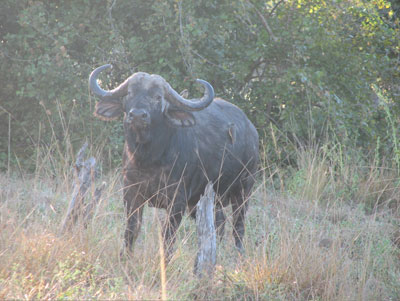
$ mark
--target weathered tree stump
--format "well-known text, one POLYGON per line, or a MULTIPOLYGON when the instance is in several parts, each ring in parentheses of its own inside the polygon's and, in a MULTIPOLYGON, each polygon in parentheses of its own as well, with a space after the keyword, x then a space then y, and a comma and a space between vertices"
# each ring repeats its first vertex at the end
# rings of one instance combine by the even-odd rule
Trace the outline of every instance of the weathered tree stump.
POLYGON ((66 216, 62 225, 62 233, 70 230, 81 221, 86 228, 88 221, 92 216, 94 207, 100 200, 102 190, 105 186, 105 183, 96 189, 93 196, 90 201, 85 204, 85 198, 88 193, 89 187, 92 187, 92 181, 94 182, 96 172, 95 171, 96 159, 92 156, 84 162, 84 154, 88 146, 87 141, 78 152, 76 161, 75 163, 76 179, 71 201, 70 201, 66 216))
POLYGON ((194 273, 200 278, 206 276, 210 279, 212 279, 214 273, 216 262, 216 231, 214 221, 214 207, 215 193, 213 190, 213 186, 211 182, 209 182, 205 189, 204 195, 200 199, 196 207, 196 220, 198 240, 198 248, 199 248, 196 259, 194 273))

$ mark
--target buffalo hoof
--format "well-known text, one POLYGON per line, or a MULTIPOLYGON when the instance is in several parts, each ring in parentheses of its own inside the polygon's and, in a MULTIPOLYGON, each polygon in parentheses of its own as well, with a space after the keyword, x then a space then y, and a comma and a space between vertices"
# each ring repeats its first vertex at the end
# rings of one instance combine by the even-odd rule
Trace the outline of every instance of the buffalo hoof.
POLYGON ((123 261, 127 259, 132 259, 133 257, 133 251, 125 246, 121 249, 119 256, 121 261, 123 261))

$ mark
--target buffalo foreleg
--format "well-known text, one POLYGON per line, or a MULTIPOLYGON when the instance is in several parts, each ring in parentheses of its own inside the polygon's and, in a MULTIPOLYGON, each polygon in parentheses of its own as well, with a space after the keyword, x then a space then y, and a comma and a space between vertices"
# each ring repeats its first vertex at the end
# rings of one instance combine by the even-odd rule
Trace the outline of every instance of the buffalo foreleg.
POLYGON ((174 202, 171 207, 169 211, 168 217, 166 221, 164 236, 164 246, 166 253, 167 260, 169 260, 172 254, 173 246, 176 236, 176 232, 182 220, 183 215, 185 211, 186 204, 183 202, 174 202))
POLYGON ((137 238, 140 231, 142 221, 143 209, 144 203, 140 201, 140 198, 138 194, 138 189, 129 186, 124 188, 124 200, 125 208, 127 216, 127 224, 124 237, 125 241, 125 244, 127 251, 132 251, 133 245, 137 238))

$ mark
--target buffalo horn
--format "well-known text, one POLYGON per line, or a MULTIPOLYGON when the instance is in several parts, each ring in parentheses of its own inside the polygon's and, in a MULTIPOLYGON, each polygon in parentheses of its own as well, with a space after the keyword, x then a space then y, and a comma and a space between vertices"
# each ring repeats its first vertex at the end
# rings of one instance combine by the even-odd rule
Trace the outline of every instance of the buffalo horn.
POLYGON ((105 69, 110 68, 112 68, 111 64, 107 64, 97 68, 90 74, 89 79, 89 85, 90 89, 93 93, 99 97, 104 100, 111 99, 119 98, 124 96, 127 94, 128 90, 128 82, 127 80, 120 85, 116 88, 112 90, 108 91, 101 88, 97 82, 98 75, 105 69))
POLYGON ((211 84, 206 81, 199 79, 195 80, 201 84, 205 87, 205 91, 203 97, 199 99, 186 99, 179 94, 166 82, 166 87, 167 97, 168 101, 177 106, 181 108, 185 109, 189 111, 198 111, 203 109, 210 105, 213 100, 214 96, 214 90, 211 84))

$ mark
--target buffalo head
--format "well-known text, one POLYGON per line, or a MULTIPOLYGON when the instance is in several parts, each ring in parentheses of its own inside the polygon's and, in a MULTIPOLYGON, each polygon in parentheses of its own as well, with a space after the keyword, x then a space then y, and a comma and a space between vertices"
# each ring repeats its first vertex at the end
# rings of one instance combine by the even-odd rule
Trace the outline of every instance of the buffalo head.
POLYGON ((213 87, 206 81, 198 79, 197 82, 201 83, 205 88, 205 92, 202 98, 198 99, 186 99, 177 93, 162 76, 141 72, 137 72, 131 76, 115 89, 108 91, 104 90, 98 85, 97 80, 99 73, 105 69, 112 66, 109 64, 96 68, 91 74, 89 78, 89 84, 91 91, 102 100, 96 104, 94 115, 104 120, 113 120, 124 114, 124 126, 133 130, 136 134, 136 143, 147 143, 151 137, 151 130, 161 125, 166 121, 169 126, 176 127, 189 127, 194 125, 196 121, 191 112, 201 110, 207 107, 213 101, 214 95, 213 87))

